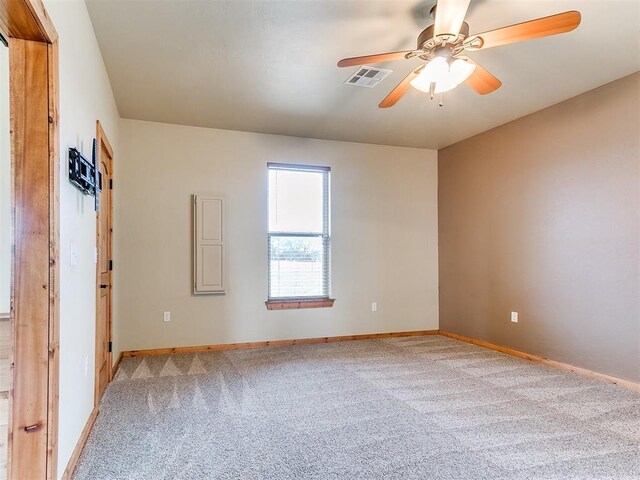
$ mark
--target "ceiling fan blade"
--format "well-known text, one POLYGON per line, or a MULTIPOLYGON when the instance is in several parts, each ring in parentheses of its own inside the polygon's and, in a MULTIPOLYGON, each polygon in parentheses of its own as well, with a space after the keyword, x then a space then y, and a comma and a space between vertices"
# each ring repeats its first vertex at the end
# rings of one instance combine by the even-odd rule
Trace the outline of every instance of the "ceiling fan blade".
POLYGON ((445 34, 457 35, 459 33, 470 3, 470 0, 438 0, 436 5, 435 18, 435 25, 434 36, 445 34))
POLYGON ((481 66, 467 57, 461 57, 477 66, 471 76, 464 82, 470 87, 476 91, 479 95, 485 95, 493 92, 502 86, 502 82, 481 66))
POLYGON ((397 103, 404 94, 408 91, 410 87, 410 83, 420 72, 424 66, 420 66, 408 74, 387 96, 379 105, 379 108, 386 108, 391 107, 397 103))
POLYGON ((522 41, 569 32, 577 28, 581 21, 581 14, 577 11, 566 12, 521 23, 497 29, 479 34, 469 38, 465 43, 469 50, 485 49, 522 41), (476 41, 478 37, 482 40, 480 42, 476 41), (475 45, 479 42, 479 46, 475 45))
POLYGON ((378 63, 396 60, 405 59, 407 54, 413 53, 413 50, 407 51, 400 51, 364 56, 347 58, 343 59, 338 62, 338 67, 346 67, 371 63, 378 63))

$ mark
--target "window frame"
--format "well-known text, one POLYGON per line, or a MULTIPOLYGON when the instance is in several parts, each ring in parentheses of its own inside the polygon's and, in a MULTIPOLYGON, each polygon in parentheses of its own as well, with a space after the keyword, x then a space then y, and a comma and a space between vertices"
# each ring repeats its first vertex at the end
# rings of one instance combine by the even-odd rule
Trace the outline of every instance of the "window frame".
MULTIPOLYGON (((271 231, 269 223, 267 227, 267 261, 268 265, 267 278, 267 299, 265 303, 268 309, 275 310, 298 308, 320 308, 333 306, 334 300, 330 298, 331 292, 331 199, 330 176, 331 170, 330 166, 267 162, 267 172, 274 170, 281 170, 319 173, 323 174, 322 232, 305 232, 271 231), (322 286, 323 294, 318 296, 271 297, 271 270, 272 266, 271 255, 271 243, 273 237, 278 238, 288 237, 297 238, 319 238, 322 242, 323 265, 322 278, 322 286)), ((267 202, 269 212, 271 202, 267 202)), ((268 198, 270 193, 268 184, 268 198)))

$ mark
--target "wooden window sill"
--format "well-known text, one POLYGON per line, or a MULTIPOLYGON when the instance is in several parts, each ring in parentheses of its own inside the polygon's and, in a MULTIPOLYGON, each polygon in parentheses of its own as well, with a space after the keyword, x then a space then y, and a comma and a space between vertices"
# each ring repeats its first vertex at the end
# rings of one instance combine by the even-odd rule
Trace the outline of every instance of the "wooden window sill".
POLYGON ((307 308, 329 308, 333 306, 335 299, 281 299, 279 300, 269 300, 265 302, 265 304, 268 310, 302 309, 307 308))

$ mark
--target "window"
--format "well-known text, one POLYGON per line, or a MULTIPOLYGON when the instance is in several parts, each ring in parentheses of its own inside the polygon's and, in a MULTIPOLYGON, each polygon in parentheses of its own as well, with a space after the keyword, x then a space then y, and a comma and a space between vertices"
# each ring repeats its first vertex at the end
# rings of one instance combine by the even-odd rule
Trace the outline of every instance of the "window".
POLYGON ((331 306, 330 289, 330 167, 308 166, 268 163, 269 181, 268 190, 269 194, 268 271, 268 297, 267 308, 291 308, 331 306))

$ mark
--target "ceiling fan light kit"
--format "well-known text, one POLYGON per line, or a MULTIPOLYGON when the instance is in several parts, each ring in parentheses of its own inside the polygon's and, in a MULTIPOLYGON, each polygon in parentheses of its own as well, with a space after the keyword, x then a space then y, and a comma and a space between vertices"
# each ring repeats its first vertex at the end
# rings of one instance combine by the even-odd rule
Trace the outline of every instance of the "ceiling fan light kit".
POLYGON ((425 62, 407 75, 387 96, 379 105, 380 109, 394 106, 410 87, 429 94, 432 100, 437 93, 441 95, 439 103, 442 107, 442 94, 455 88, 464 82, 479 94, 483 95, 494 92, 502 85, 501 81, 468 57, 461 55, 466 51, 476 51, 517 42, 573 31, 580 24, 581 16, 578 11, 570 11, 477 34, 471 36, 469 25, 464 20, 471 0, 439 0, 430 11, 436 22, 419 33, 416 50, 394 52, 342 59, 338 63, 338 67, 344 67, 406 59, 417 57, 425 62))
POLYGON ((432 99, 434 94, 444 93, 453 89, 462 83, 472 74, 476 67, 473 63, 461 58, 453 59, 450 64, 444 57, 436 57, 423 68, 417 77, 410 82, 411 86, 425 93, 429 93, 432 99))

